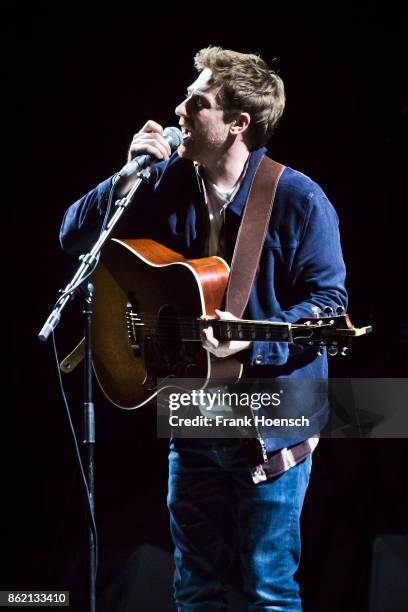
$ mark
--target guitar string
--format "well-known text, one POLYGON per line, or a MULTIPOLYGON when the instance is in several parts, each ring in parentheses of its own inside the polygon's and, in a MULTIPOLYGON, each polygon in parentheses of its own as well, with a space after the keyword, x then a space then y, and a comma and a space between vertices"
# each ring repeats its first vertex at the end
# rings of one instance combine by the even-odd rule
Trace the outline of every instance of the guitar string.
MULTIPOLYGON (((128 313, 127 318, 128 323, 134 328, 141 326, 146 330, 151 331, 158 329, 163 330, 181 329, 197 332, 206 324, 205 320, 181 317, 134 316, 128 313)), ((284 327, 275 328, 273 322, 245 322, 233 320, 229 321, 216 319, 210 319, 209 324, 213 325, 221 333, 228 328, 228 324, 232 322, 232 333, 246 332, 250 331, 252 336, 261 333, 280 338, 282 337, 282 329, 287 329, 284 327)), ((329 328, 335 330, 333 324, 313 325, 313 324, 306 326, 303 324, 298 325, 292 324, 292 330, 295 331, 313 332, 329 328)))
MULTIPOLYGON (((143 333, 153 335, 158 332, 169 338, 175 337, 183 340, 184 334, 190 340, 200 340, 200 326, 206 322, 199 318, 168 316, 146 315, 142 314, 138 315, 127 311, 128 331, 133 335, 133 339, 137 341, 137 326, 143 327, 143 333), (154 322, 154 326, 148 326, 148 322, 154 322)), ((282 328, 274 329, 273 322, 255 322, 249 321, 209 319, 218 328, 218 339, 223 340, 241 340, 246 339, 255 340, 286 342, 281 333, 282 328), (234 336, 234 331, 223 334, 223 328, 230 322, 235 323, 239 322, 241 328, 234 336)), ((330 343, 337 346, 338 342, 333 338, 321 337, 316 339, 314 332, 328 328, 341 334, 339 329, 334 327, 333 317, 327 317, 330 322, 326 323, 320 318, 319 323, 299 324, 292 324, 292 331, 304 330, 310 334, 292 337, 292 341, 300 343, 304 341, 310 345, 330 343)), ((342 331, 350 332, 350 328, 342 331)))
MULTIPOLYGON (((253 326, 257 327, 259 326, 272 327, 278 322, 268 321, 250 321, 235 319, 218 319, 214 318, 205 319, 190 317, 147 315, 141 313, 140 315, 128 312, 124 315, 135 321, 152 321, 181 322, 185 324, 191 324, 204 323, 225 325, 229 323, 236 324, 249 327, 253 326)), ((292 323, 290 327, 297 329, 318 329, 324 327, 332 327, 336 329, 331 318, 329 323, 310 323, 309 325, 292 323)), ((323 322, 323 319, 318 320, 323 322)), ((281 322, 284 324, 287 322, 281 322)))
MULTIPOLYGON (((150 316, 138 317, 129 313, 127 317, 131 319, 130 324, 135 335, 138 331, 135 329, 138 325, 137 321, 143 328, 144 333, 157 332, 158 330, 164 332, 169 336, 173 335, 178 336, 184 332, 194 333, 199 340, 200 326, 206 322, 200 319, 196 319, 180 317, 160 317, 150 316), (154 321, 154 325, 148 325, 154 321)), ((241 332, 251 330, 251 339, 256 339, 259 332, 269 340, 282 340, 281 328, 274 330, 273 323, 269 322, 262 323, 258 321, 255 326, 252 322, 240 322, 241 332)), ((298 336, 297 339, 310 339, 313 334, 313 329, 321 329, 322 325, 317 325, 312 327, 308 326, 305 330, 304 326, 300 327, 305 331, 310 331, 310 335, 298 336)), ((212 323, 217 327, 221 329, 217 330, 222 333, 223 329, 228 322, 224 320, 212 319, 212 323)), ((235 337, 239 336, 239 329, 235 337)), ((236 321, 232 320, 233 325, 236 321)), ((229 335, 226 331, 225 336, 229 335)), ((324 326, 329 328, 329 325, 324 326)), ((297 329, 301 326, 296 326, 297 329)))

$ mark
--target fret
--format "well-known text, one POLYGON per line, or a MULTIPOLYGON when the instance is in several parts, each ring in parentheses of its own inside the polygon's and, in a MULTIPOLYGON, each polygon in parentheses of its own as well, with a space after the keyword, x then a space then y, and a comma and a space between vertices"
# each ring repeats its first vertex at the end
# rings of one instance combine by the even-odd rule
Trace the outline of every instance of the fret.
POLYGON ((240 323, 237 324, 237 328, 238 334, 240 339, 243 339, 244 337, 243 325, 240 323))

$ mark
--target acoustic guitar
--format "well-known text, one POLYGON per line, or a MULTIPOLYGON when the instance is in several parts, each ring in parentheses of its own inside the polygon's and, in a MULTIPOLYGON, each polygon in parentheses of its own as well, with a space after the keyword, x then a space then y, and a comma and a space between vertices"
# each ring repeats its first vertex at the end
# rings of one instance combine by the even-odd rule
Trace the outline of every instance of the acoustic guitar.
MULTIPOLYGON (((95 288, 93 326, 94 369, 98 381, 107 398, 119 407, 130 409, 141 407, 156 396, 159 378, 171 387, 171 378, 185 378, 202 379, 205 387, 212 381, 238 381, 242 373, 242 366, 236 358, 216 358, 202 347, 200 336, 201 329, 209 324, 201 319, 201 315, 215 316, 215 309, 221 308, 229 276, 229 265, 219 257, 188 259, 160 244, 148 239, 112 240, 105 246, 93 278, 95 288)), ((276 322, 244 320, 212 320, 214 334, 220 341, 239 340, 292 343, 300 343, 320 349, 327 344, 329 353, 345 353, 353 338, 370 333, 371 327, 354 328, 347 314, 333 316, 316 317, 293 324, 276 322)), ((68 373, 83 356, 83 343, 61 363, 61 369, 68 373)))

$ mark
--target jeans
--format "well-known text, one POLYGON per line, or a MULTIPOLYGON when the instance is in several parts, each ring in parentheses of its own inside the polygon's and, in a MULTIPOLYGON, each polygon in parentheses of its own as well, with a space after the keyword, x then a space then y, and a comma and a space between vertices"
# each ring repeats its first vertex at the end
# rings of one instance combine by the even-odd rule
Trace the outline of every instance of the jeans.
POLYGON ((250 610, 301 612, 299 588, 294 578, 300 559, 300 515, 311 469, 311 454, 302 462, 271 481, 255 485, 251 478, 243 449, 238 440, 175 440, 170 443, 168 505, 170 513, 170 527, 175 546, 175 599, 179 612, 205 612, 227 610, 226 598, 228 571, 235 552, 239 554, 244 590, 250 610))

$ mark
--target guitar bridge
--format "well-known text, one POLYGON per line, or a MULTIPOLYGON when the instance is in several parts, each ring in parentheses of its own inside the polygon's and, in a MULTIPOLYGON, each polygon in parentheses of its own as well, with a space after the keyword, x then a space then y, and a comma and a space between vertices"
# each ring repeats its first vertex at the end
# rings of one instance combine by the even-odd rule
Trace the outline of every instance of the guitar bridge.
POLYGON ((126 314, 125 312, 127 331, 128 337, 130 344, 135 356, 140 357, 141 355, 141 350, 140 331, 144 326, 142 320, 137 313, 133 309, 132 303, 128 302, 126 308, 126 314))

